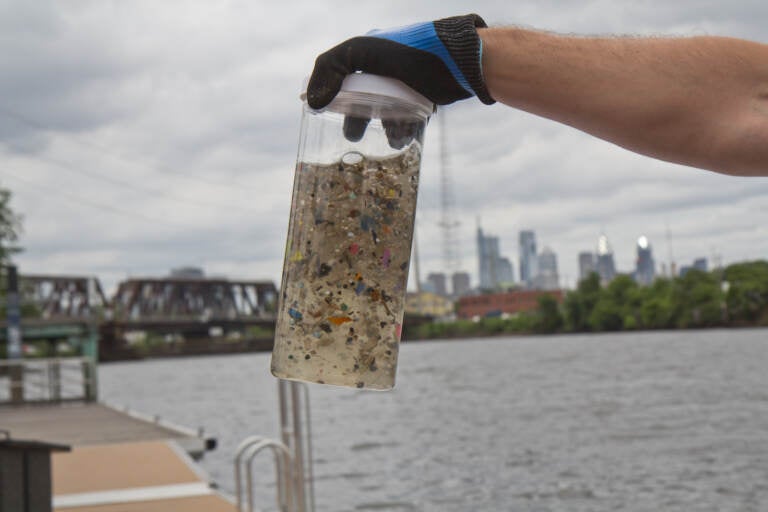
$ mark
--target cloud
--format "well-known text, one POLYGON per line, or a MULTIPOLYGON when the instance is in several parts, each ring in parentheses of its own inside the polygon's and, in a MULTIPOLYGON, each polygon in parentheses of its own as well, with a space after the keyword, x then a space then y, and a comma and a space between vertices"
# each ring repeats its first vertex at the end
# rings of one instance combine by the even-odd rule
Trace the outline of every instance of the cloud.
MULTIPOLYGON (((388 27, 467 12, 467 2, 329 2, 116 2, 0 2, 0 30, 4 51, 0 74, 0 184, 14 190, 13 206, 25 215, 24 254, 18 258, 23 272, 98 274, 110 286, 128 275, 156 275, 185 264, 203 265, 211 273, 279 281, 301 113, 298 91, 317 54, 340 41, 375 27, 388 27)), ((768 182, 718 176, 644 158, 571 129, 503 106, 485 107, 473 100, 446 108, 450 164, 463 266, 476 275, 474 232, 478 216, 485 230, 501 237, 502 251, 517 261, 517 230, 535 228, 540 246, 549 245, 558 253, 562 274, 575 278, 577 251, 593 248, 602 229, 610 236, 620 268, 628 271, 633 264, 635 239, 641 234, 649 235, 658 259, 667 259, 666 228, 669 224, 674 255, 680 262, 719 251, 726 261, 768 256, 764 202, 768 182)), ((518 24, 548 30, 586 34, 721 34, 767 41, 768 3, 755 1, 638 2, 597 0, 578 3, 524 0, 512 3, 481 1, 470 6, 492 24, 518 24)), ((439 124, 433 119, 427 132, 419 201, 418 230, 422 275, 441 269, 439 124)))

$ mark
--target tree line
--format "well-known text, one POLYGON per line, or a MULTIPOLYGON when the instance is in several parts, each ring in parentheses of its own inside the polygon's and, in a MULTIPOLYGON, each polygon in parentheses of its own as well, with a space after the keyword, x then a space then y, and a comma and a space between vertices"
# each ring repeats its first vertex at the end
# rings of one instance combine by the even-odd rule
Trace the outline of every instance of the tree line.
POLYGON ((650 286, 640 286, 630 276, 620 275, 605 286, 601 286, 599 275, 592 274, 578 284, 577 290, 569 291, 561 305, 551 296, 546 295, 539 298, 538 308, 535 312, 519 314, 508 318, 485 318, 475 321, 469 320, 424 324, 405 331, 404 338, 470 337, 502 334, 571 333, 640 330, 726 327, 768 326, 768 261, 761 260, 736 264, 708 272, 692 269, 683 276, 672 278, 658 278, 650 286))
POLYGON ((553 308, 550 300, 541 300, 537 314, 541 329, 545 331, 585 332, 648 329, 694 328, 768 325, 768 261, 756 261, 735 264, 709 272, 692 269, 682 277, 656 279, 650 286, 640 286, 629 276, 619 276, 604 287, 600 286, 599 277, 595 274, 580 282, 576 290, 567 295, 561 307, 553 308))

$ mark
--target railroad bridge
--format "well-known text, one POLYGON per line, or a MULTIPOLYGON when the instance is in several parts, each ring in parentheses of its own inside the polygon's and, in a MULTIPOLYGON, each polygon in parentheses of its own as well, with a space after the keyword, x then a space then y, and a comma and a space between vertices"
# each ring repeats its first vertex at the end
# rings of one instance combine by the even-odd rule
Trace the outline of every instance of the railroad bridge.
MULTIPOLYGON (((22 322, 22 335, 24 339, 46 340, 52 343, 65 339, 76 346, 98 331, 100 340, 99 347, 80 352, 102 351, 102 356, 121 356, 132 333, 147 333, 174 338, 197 339, 237 332, 244 334, 249 327, 263 328, 266 333, 274 328, 277 289, 272 281, 237 280, 198 277, 190 278, 131 278, 120 283, 113 297, 109 300, 97 278, 88 276, 56 275, 19 275, 19 293, 22 310, 30 314, 22 322)), ((0 340, 4 340, 6 333, 4 316, 0 322, 0 340)))

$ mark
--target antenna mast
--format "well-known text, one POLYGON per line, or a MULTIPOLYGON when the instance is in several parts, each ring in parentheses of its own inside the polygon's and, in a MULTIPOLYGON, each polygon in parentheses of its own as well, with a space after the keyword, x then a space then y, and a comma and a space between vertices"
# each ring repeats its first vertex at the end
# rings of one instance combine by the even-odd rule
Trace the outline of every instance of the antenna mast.
POLYGON ((440 146, 440 192, 441 218, 439 224, 442 231, 443 266, 448 278, 453 273, 458 271, 460 266, 460 259, 458 253, 457 231, 459 223, 455 218, 455 203, 453 193, 453 184, 450 171, 446 127, 446 111, 444 107, 440 107, 438 111, 440 146))

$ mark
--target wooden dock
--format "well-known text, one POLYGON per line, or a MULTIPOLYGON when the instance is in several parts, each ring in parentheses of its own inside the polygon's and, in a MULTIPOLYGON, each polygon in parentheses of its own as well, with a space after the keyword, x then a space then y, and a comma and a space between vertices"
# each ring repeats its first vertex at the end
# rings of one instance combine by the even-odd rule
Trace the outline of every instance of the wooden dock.
POLYGON ((0 407, 0 429, 8 430, 13 438, 26 439, 34 439, 53 443, 77 446, 171 439, 175 441, 194 458, 200 458, 206 450, 214 449, 217 441, 211 437, 200 436, 197 432, 167 423, 158 418, 142 417, 135 413, 122 411, 104 404, 103 403, 81 403, 36 405, 0 407))
POLYGON ((186 428, 173 425, 158 418, 146 417, 98 403, 68 403, 0 407, 0 429, 8 431, 12 439, 30 439, 71 446, 72 452, 52 455, 53 506, 57 512, 235 512, 236 508, 231 501, 211 487, 207 477, 191 458, 201 458, 205 451, 215 448, 216 440, 186 428))
POLYGON ((235 512, 235 507, 232 502, 213 489, 205 476, 183 450, 177 447, 174 441, 152 441, 75 447, 71 452, 52 455, 53 504, 56 511, 61 512, 235 512))

